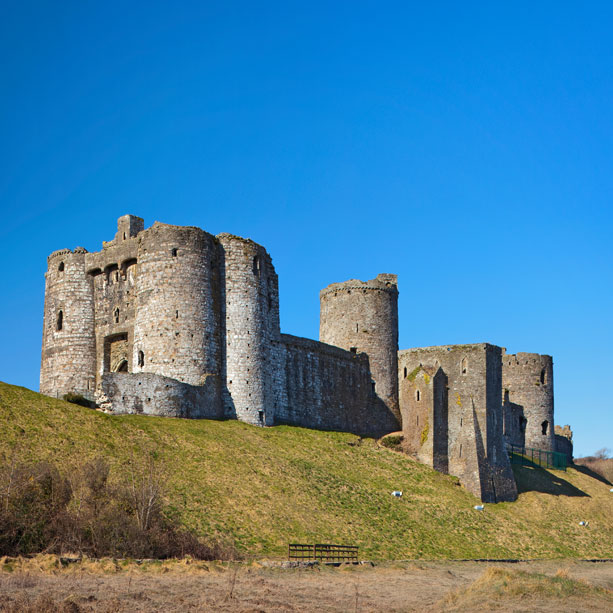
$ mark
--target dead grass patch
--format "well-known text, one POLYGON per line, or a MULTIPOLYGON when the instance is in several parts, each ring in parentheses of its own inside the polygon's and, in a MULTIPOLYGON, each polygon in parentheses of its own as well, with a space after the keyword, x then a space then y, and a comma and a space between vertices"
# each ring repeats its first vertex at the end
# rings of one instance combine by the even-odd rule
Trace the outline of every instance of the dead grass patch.
POLYGON ((592 585, 584 580, 571 578, 568 569, 559 569, 553 576, 523 571, 516 571, 498 567, 490 567, 473 583, 452 592, 443 598, 438 606, 441 611, 461 611, 488 610, 492 607, 500 608, 513 603, 531 601, 545 602, 581 599, 587 609, 588 604, 596 606, 608 607, 610 611, 613 607, 613 591, 592 585))

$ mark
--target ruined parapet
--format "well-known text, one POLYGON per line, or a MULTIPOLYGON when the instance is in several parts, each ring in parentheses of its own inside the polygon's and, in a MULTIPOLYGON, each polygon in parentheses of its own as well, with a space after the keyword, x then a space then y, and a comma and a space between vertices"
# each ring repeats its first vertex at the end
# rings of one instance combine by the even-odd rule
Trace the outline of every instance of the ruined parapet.
POLYGON ((397 277, 391 274, 379 274, 375 279, 365 282, 354 280, 329 285, 320 292, 320 341, 332 345, 348 350, 361 351, 368 354, 376 393, 399 421, 400 417, 398 398, 397 362, 398 342, 398 300, 397 277))
POLYGON ((275 406, 281 401, 278 380, 280 352, 278 345, 280 335, 279 322, 278 281, 271 259, 265 249, 251 240, 224 233, 217 236, 222 249, 222 297, 225 328, 222 376, 226 383, 224 394, 224 404, 227 416, 256 425, 274 425, 275 406))
POLYGON ((144 220, 140 217, 128 214, 118 218, 118 229, 114 241, 117 244, 135 237, 142 231, 144 230, 144 220))
POLYGON ((138 414, 182 418, 219 418, 223 416, 221 403, 219 401, 219 382, 216 375, 210 375, 204 379, 202 385, 194 386, 176 380, 176 379, 149 373, 128 374, 124 373, 105 373, 96 394, 96 401, 102 411, 113 414, 138 414))
POLYGON ((511 404, 522 408, 525 421, 524 438, 526 447, 555 451, 553 377, 553 361, 551 356, 528 353, 507 354, 503 353, 502 359, 503 377, 503 393, 511 404))
POLYGON ((138 256, 135 297, 136 307, 132 353, 133 373, 147 372, 168 377, 196 386, 200 385, 208 375, 219 375, 221 358, 220 338, 221 316, 219 277, 219 247, 214 237, 198 228, 173 226, 157 223, 139 235, 138 256))
POLYGON ((48 258, 48 266, 46 278, 40 386, 41 393, 58 397, 68 393, 78 393, 92 401, 95 387, 95 366, 96 362, 94 320, 93 289, 91 280, 85 273, 85 261, 86 249, 76 248, 74 252, 67 249, 54 252, 48 258))
POLYGON ((446 471, 458 477, 465 487, 486 502, 495 502, 516 500, 517 490, 503 439, 503 420, 501 396, 501 348, 487 343, 476 344, 441 346, 411 349, 399 352, 400 404, 403 417, 403 430, 409 441, 413 440, 417 451, 432 465, 442 471, 446 471), (428 433, 424 435, 423 421, 417 424, 416 415, 429 419, 428 433), (431 373, 438 373, 438 386, 427 380, 431 373), (432 451, 428 441, 432 427, 433 427, 432 451), (416 406, 425 401, 427 406, 419 410, 416 406), (423 384, 432 385, 430 390, 423 384))
POLYGON ((573 443, 572 439, 573 435, 572 431, 569 425, 562 427, 555 425, 555 451, 565 454, 569 463, 572 463, 573 459, 573 443))

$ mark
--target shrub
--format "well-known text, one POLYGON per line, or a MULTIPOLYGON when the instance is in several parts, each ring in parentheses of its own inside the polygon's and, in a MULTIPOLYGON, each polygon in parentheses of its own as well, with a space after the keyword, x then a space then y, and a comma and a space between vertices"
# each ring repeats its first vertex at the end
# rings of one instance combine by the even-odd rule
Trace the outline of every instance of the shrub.
POLYGON ((88 408, 95 408, 95 403, 89 400, 80 394, 72 393, 68 393, 63 396, 63 400, 75 404, 88 408))
POLYGON ((403 440, 403 435, 392 435, 384 437, 381 441, 381 444, 385 447, 392 449, 397 449, 400 447, 403 440))
POLYGON ((190 556, 197 559, 232 559, 237 557, 233 547, 216 541, 204 542, 167 515, 163 502, 164 481, 162 473, 152 458, 148 462, 132 464, 127 480, 112 483, 109 465, 102 459, 96 459, 85 464, 67 480, 53 464, 20 465, 16 462, 3 462, 0 471, 0 555, 16 556, 42 552, 62 554, 75 551, 94 557, 168 558, 190 556))

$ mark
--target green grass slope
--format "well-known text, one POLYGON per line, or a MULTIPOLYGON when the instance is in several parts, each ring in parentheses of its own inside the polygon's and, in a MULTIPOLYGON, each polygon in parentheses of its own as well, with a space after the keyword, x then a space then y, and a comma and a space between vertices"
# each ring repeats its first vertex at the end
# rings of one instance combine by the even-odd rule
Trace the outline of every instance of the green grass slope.
POLYGON ((361 441, 354 435, 288 427, 258 428, 235 421, 184 420, 136 416, 112 416, 40 395, 27 389, 0 383, 0 452, 6 457, 16 448, 20 457, 28 461, 49 460, 67 470, 89 459, 102 455, 120 472, 134 455, 155 451, 168 474, 168 500, 183 522, 201 534, 227 535, 248 556, 284 556, 288 542, 330 542, 360 545, 362 556, 374 558, 508 558, 613 557, 613 493, 605 482, 577 469, 551 472, 536 468, 516 468, 521 493, 517 502, 486 505, 483 512, 472 509, 479 501, 459 486, 457 479, 436 472, 370 440, 361 441), (402 499, 390 496, 395 489, 404 491, 402 499), (578 526, 581 520, 590 522, 586 527, 578 526))

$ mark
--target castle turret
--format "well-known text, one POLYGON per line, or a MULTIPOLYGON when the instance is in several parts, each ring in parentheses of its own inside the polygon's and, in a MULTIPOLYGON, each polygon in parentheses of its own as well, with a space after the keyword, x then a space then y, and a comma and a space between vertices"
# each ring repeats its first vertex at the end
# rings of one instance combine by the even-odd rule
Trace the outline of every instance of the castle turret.
POLYGON ((278 403, 279 385, 276 379, 279 369, 277 347, 280 335, 279 320, 278 279, 270 257, 263 247, 250 240, 224 233, 217 236, 223 250, 222 273, 223 277, 226 339, 224 345, 226 390, 224 400, 227 415, 255 425, 273 425, 275 408, 278 403))
POLYGON ((354 280, 329 285, 320 292, 320 341, 349 350, 365 352, 369 356, 371 372, 375 383, 375 391, 399 420, 400 418, 398 399, 397 356, 398 348, 398 299, 397 276, 390 274, 379 274, 375 279, 365 282, 354 280))
POLYGON ((505 406, 514 407, 515 413, 523 411, 523 416, 514 415, 511 419, 521 420, 520 427, 524 434, 525 446, 533 448, 555 451, 554 411, 553 390, 553 361, 551 356, 532 353, 502 354, 503 377, 502 386, 505 399, 505 406))
POLYGON ((85 248, 76 248, 73 252, 67 249, 54 252, 48 258, 48 267, 46 278, 42 351, 40 382, 41 393, 58 397, 68 393, 80 394, 91 400, 94 394, 96 361, 96 351, 94 325, 94 306, 92 280, 85 272, 85 248))
POLYGON ((220 374, 221 312, 219 278, 219 247, 214 237, 198 228, 173 226, 157 223, 139 235, 138 258, 135 288, 136 309, 132 360, 134 373, 146 372, 173 378, 192 385, 201 385, 207 376, 220 374))

